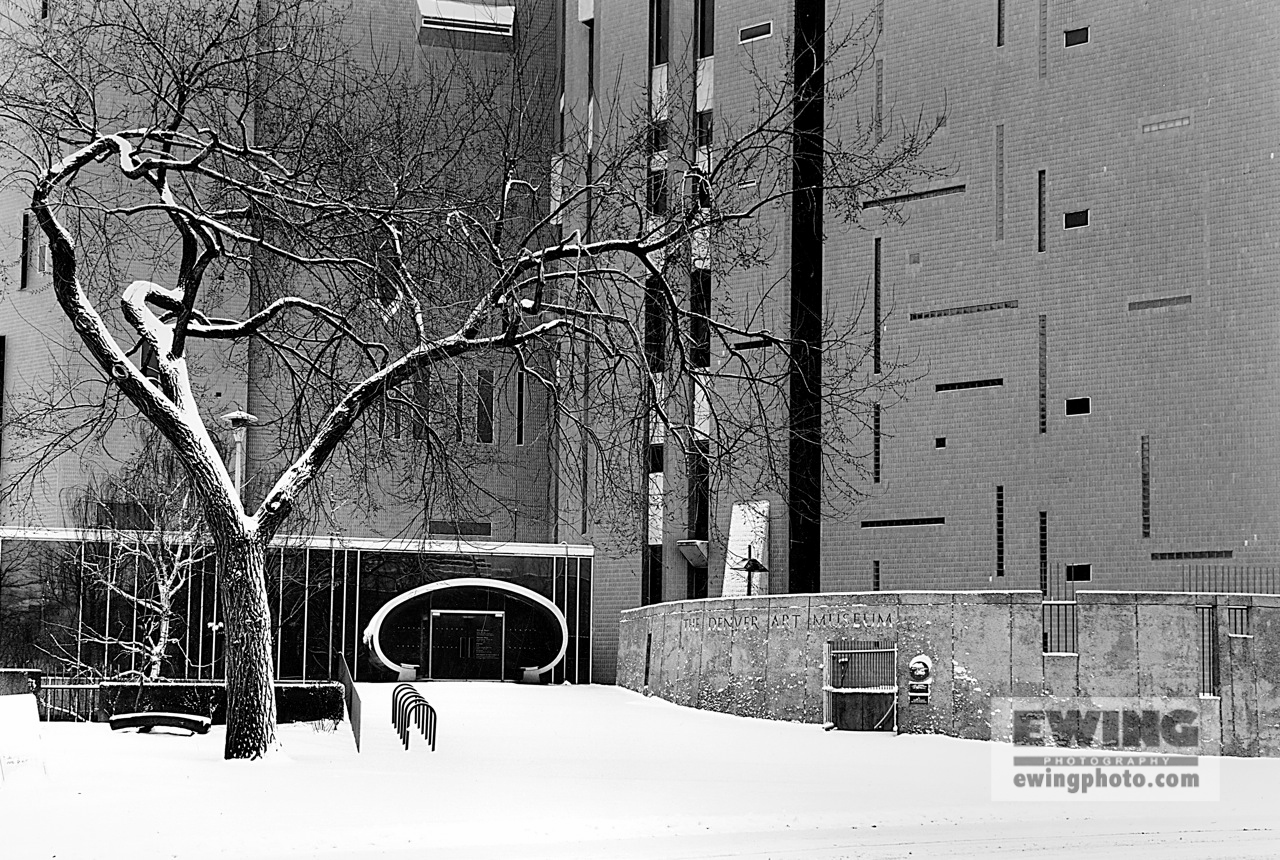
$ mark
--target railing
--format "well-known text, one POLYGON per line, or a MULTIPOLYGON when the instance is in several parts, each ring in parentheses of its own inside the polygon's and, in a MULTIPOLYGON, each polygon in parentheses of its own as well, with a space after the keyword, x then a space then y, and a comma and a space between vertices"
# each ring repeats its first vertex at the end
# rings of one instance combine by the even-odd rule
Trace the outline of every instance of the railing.
POLYGON ((1204 696, 1220 696, 1218 635, 1216 607, 1212 605, 1196 607, 1199 623, 1200 654, 1199 693, 1204 696))
POLYGON ((99 706, 99 684, 96 680, 63 676, 53 676, 45 675, 36 693, 39 706, 40 719, 44 721, 96 721, 99 706))
POLYGON ((1181 573, 1181 592, 1192 593, 1280 594, 1280 569, 1254 566, 1212 565, 1189 565, 1183 567, 1181 573))
POLYGON ((1078 654, 1077 617, 1077 606, 1075 592, 1076 583, 1066 578, 1061 565, 1053 565, 1053 576, 1046 575, 1042 580, 1042 616, 1043 638, 1042 651, 1047 654, 1078 654))
POLYGON ((344 689, 344 697, 357 751, 360 752, 361 738, 361 724, 362 704, 354 683, 345 655, 339 654, 339 677, 344 689))
POLYGON ((392 722, 407 752, 409 748, 410 720, 414 722, 434 752, 436 744, 437 714, 435 710, 412 685, 405 683, 397 686, 393 692, 392 713, 392 722))

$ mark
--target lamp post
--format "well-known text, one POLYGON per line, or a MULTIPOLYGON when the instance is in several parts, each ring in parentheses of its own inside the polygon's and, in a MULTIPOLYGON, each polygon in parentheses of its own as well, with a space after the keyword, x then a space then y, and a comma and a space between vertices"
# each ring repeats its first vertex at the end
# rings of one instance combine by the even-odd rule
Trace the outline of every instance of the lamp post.
POLYGON ((221 419, 232 428, 233 439, 235 447, 233 458, 233 478, 237 498, 243 501, 242 491, 245 460, 245 446, 248 427, 259 422, 257 417, 249 413, 237 410, 223 415, 221 419))
POLYGON ((768 573, 768 568, 759 561, 753 557, 753 546, 749 544, 747 558, 744 563, 739 569, 743 571, 746 579, 746 596, 752 596, 752 578, 755 573, 768 573))

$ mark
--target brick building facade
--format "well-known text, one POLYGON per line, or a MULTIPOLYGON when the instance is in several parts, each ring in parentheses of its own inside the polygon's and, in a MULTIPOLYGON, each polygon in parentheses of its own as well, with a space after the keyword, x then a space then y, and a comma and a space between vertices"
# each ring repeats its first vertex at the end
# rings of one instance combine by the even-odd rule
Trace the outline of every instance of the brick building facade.
MULTIPOLYGON (((1239 1, 1207 11, 1188 1, 1164 6, 1082 2, 917 4, 682 0, 582 0, 566 21, 566 104, 585 105, 589 86, 597 103, 643 103, 660 86, 696 89, 697 111, 714 110, 713 154, 727 143, 720 130, 756 103, 759 69, 788 55, 816 18, 825 22, 829 42, 869 19, 869 58, 852 94, 825 107, 832 139, 873 121, 887 136, 917 125, 939 125, 921 161, 932 173, 888 200, 865 200, 857 228, 828 216, 816 276, 828 320, 860 310, 874 314, 874 359, 906 381, 902 402, 886 403, 860 433, 865 470, 829 479, 852 482, 866 498, 852 510, 822 511, 819 531, 805 534, 810 557, 796 554, 795 484, 771 502, 770 591, 1020 588, 1180 589, 1206 565, 1225 578, 1277 565, 1280 461, 1274 452, 1280 318, 1269 296, 1277 267, 1275 112, 1267 109, 1280 62, 1268 48, 1280 29, 1280 16, 1267 4, 1239 1), (653 57, 654 28, 666 29, 664 63, 653 57), (700 49, 709 12, 715 51, 700 49)), ((597 561, 597 608, 602 618, 639 603, 701 596, 676 542, 693 538, 686 515, 687 487, 668 461, 650 482, 664 526, 647 553, 597 561)), ((772 258, 757 269, 715 281, 716 301, 737 302, 759 284, 779 277, 788 290, 775 304, 780 327, 796 332, 796 289, 813 290, 813 255, 791 254, 800 244, 793 210, 772 222, 772 258)), ((712 541, 707 580, 711 597, 722 593, 725 552, 712 541)), ((710 502, 718 535, 728 532, 732 496, 710 502)), ((833 78, 848 59, 832 55, 833 78)))

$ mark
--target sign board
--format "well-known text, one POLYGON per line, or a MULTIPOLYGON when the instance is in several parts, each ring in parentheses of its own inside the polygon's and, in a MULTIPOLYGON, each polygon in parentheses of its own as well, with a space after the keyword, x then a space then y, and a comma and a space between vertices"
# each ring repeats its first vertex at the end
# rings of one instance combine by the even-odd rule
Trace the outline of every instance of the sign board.
POLYGON ((43 779, 45 775, 45 765, 41 740, 38 705, 35 694, 0 695, 0 783, 6 788, 43 779))

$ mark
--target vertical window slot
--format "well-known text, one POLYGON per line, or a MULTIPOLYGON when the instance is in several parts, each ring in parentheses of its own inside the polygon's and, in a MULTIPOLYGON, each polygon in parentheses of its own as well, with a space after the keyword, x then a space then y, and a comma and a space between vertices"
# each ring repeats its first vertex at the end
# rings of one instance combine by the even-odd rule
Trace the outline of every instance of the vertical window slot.
POLYGON ((873 483, 880 483, 881 479, 881 405, 877 403, 873 405, 873 483))
POLYGON ((1037 252, 1044 252, 1046 248, 1046 171, 1040 170, 1038 174, 1038 188, 1037 195, 1038 205, 1037 242, 1037 252))
POLYGON ((1151 538, 1151 513, 1150 458, 1150 437, 1143 435, 1141 439, 1141 516, 1142 538, 1151 538))
POLYGON ((492 370, 480 370, 477 375, 476 400, 476 441, 487 444, 494 442, 494 374, 492 370))
POLYGON ((881 313, 881 297, 882 251, 881 238, 874 238, 873 268, 873 373, 878 374, 882 373, 881 354, 881 330, 882 326, 881 313))
POLYGON ((995 527, 996 561, 995 575, 1002 578, 1005 574, 1005 509, 1004 486, 997 486, 995 494, 995 527))

